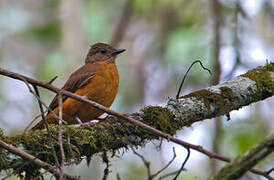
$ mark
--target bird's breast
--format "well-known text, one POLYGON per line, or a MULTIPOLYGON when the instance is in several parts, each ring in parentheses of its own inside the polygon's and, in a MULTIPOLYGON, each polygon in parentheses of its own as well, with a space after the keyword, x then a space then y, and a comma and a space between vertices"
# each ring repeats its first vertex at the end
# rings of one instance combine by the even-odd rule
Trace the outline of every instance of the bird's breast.
POLYGON ((111 105, 115 98, 118 91, 119 81, 119 76, 117 68, 115 64, 110 62, 100 62, 99 68, 95 74, 91 81, 87 87, 87 91, 86 95, 88 99, 95 101, 98 103, 108 107, 111 105))

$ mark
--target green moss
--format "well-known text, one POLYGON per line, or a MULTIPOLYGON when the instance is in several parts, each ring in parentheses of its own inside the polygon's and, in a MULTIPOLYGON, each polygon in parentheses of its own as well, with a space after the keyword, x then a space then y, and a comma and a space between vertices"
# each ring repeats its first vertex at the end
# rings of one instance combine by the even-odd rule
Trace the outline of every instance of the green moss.
MULTIPOLYGON (((95 153, 104 151, 112 149, 114 151, 124 146, 124 144, 128 144, 129 139, 127 139, 130 135, 126 128, 130 126, 130 124, 124 126, 125 128, 121 128, 118 130, 112 127, 113 122, 110 121, 101 123, 97 126, 76 128, 72 127, 64 127, 63 134, 63 144, 66 157, 67 160, 73 159, 77 165, 82 159, 84 157, 90 158, 95 153), (70 143, 67 142, 69 137, 70 143), (114 134, 119 133, 116 135, 114 134)), ((6 137, 6 142, 17 147, 25 148, 23 150, 27 152, 52 165, 56 165, 56 159, 53 154, 53 149, 55 150, 59 163, 61 158, 59 145, 58 140, 58 126, 50 126, 51 135, 49 136, 45 130, 40 130, 32 131, 28 132, 22 136, 20 135, 13 137, 6 137)), ((16 158, 11 158, 8 154, 4 154, 3 151, 0 151, 0 163, 1 169, 13 169, 19 177, 24 173, 38 176, 40 168, 36 165, 30 162, 28 163, 24 160, 18 157, 16 158), (4 162, 12 162, 8 164, 4 162)), ((140 143, 136 145, 141 145, 142 141, 140 143)))
POLYGON ((226 165, 226 167, 221 169, 215 177, 211 179, 217 180, 221 180, 224 179, 224 175, 226 175, 231 172, 231 168, 233 168, 235 166, 234 163, 229 163, 231 164, 226 165))
POLYGON ((4 137, 4 133, 2 129, 0 129, 0 139, 3 139, 4 137))
POLYGON ((228 164, 219 171, 212 179, 217 180, 231 180, 238 179, 241 177, 249 170, 265 158, 273 153, 274 143, 274 133, 266 138, 260 143, 255 146, 243 155, 236 158, 230 163, 228 164))
MULTIPOLYGON (((4 149, 0 147, 0 169, 1 169, 7 165, 8 163, 7 154, 5 149, 4 151, 4 149)), ((0 129, 0 139, 3 140, 4 138, 4 133, 2 129, 0 129)))
POLYGON ((258 94, 263 97, 266 97, 270 95, 268 94, 274 94, 274 82, 269 72, 272 71, 274 71, 274 63, 267 63, 265 66, 259 67, 254 70, 249 71, 243 75, 242 76, 250 79, 256 82, 256 85, 258 89, 258 94))
MULTIPOLYGON (((114 117, 110 117, 95 126, 74 128, 76 127, 65 126, 63 130, 63 144, 66 157, 67 160, 74 160, 75 164, 79 163, 84 156, 89 161, 93 154, 100 152, 112 151, 114 155, 117 149, 123 148, 127 148, 127 145, 138 146, 142 146, 148 139, 155 139, 155 136, 148 133, 144 133, 144 130, 124 120, 120 120, 114 117), (69 138, 70 143, 67 142, 69 138)), ((56 159, 54 156, 53 150, 55 151, 59 162, 61 158, 58 138, 58 126, 50 126, 50 135, 44 130, 29 131, 23 135, 19 135, 12 137, 5 137, 0 130, 0 135, 1 139, 5 139, 6 142, 20 148, 27 152, 52 165, 56 165, 56 159)), ((39 175, 39 167, 31 162, 25 163, 27 161, 17 156, 11 157, 9 153, 3 153, 7 150, 0 150, 0 163, 1 169, 13 169, 19 177, 24 173, 37 176, 39 175)), ((159 127, 168 131, 170 128, 172 133, 175 133, 176 128, 168 125, 168 120, 164 118, 172 118, 172 114, 167 110, 163 110, 159 115, 160 123, 159 127), (163 114, 167 112, 167 115, 163 114)), ((146 108, 146 121, 149 121, 148 113, 146 108)), ((151 121, 156 127, 156 117, 151 121)), ((158 114, 149 113, 151 118, 156 116, 158 114)))
POLYGON ((184 122, 180 121, 176 121, 175 118, 174 114, 167 108, 162 107, 158 106, 148 106, 141 110, 141 111, 143 114, 141 116, 145 122, 147 124, 158 129, 158 130, 171 134, 175 134, 177 130, 181 128, 183 124, 182 123, 184 122))
POLYGON ((263 67, 263 68, 268 71, 274 71, 274 63, 272 62, 268 63, 263 67))
POLYGON ((227 87, 220 87, 221 92, 221 96, 229 100, 229 102, 233 102, 235 99, 236 98, 231 88, 227 87))
POLYGON ((235 97, 231 89, 227 87, 220 87, 221 93, 215 93, 206 89, 194 92, 189 94, 185 96, 182 97, 185 98, 189 98, 194 97, 199 100, 203 102, 204 102, 205 106, 209 109, 212 104, 215 104, 218 109, 215 110, 216 114, 218 111, 218 114, 223 114, 227 112, 231 109, 233 105, 233 101, 235 100, 235 97))

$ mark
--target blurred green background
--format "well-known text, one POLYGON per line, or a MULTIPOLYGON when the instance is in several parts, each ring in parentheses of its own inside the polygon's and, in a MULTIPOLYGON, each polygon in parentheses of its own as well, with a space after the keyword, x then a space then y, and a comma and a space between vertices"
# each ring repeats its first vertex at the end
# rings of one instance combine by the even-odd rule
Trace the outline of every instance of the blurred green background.
MULTIPOLYGON (((190 64, 197 59, 202 60, 205 66, 211 69, 214 75, 210 76, 198 66, 192 69, 184 85, 183 94, 225 81, 260 65, 265 65, 266 59, 274 61, 274 0, 244 0, 240 1, 232 0, 223 1, 213 0, 209 1, 197 0, 118 0, 114 1, 102 0, 63 0, 59 1, 51 0, 0 0, 0 67, 24 74, 46 82, 57 75, 58 79, 53 84, 61 88, 70 73, 82 65, 90 45, 99 42, 111 43, 118 48, 126 48, 127 52, 117 58, 117 64, 120 74, 120 85, 118 95, 111 109, 125 113, 132 113, 147 105, 159 105, 165 103, 168 97, 174 97, 177 91, 181 79, 190 64)), ((232 112, 230 122, 224 116, 218 121, 209 120, 197 123, 191 127, 178 132, 177 136, 189 142, 201 145, 208 149, 233 157, 243 154, 255 144, 262 140, 273 131, 274 104, 273 97, 266 100, 232 112)), ((38 105, 35 99, 28 91, 23 83, 1 76, 0 81, 0 127, 8 134, 20 133, 39 113, 38 105)), ((159 142, 155 141, 137 150, 151 163, 152 172, 155 172, 166 165, 173 155, 172 147, 176 148, 177 158, 170 168, 164 171, 161 175, 178 170, 186 155, 186 150, 169 142, 164 141, 161 150, 156 149, 159 142)), ((118 172, 122 179, 146 179, 146 170, 140 158, 133 154, 131 150, 125 151, 121 150, 119 156, 112 159, 111 173, 109 179, 115 179, 118 172)), ((196 179, 207 179, 225 163, 213 161, 197 152, 192 152, 190 159, 185 167, 188 170, 183 172, 179 179, 189 180, 196 179)), ((81 175, 84 179, 101 179, 105 165, 99 156, 94 156, 89 167, 84 162, 77 166, 68 167, 67 171, 77 175, 81 175)), ((257 166, 264 170, 274 166, 274 159, 273 154, 257 166)), ((44 101, 48 103, 52 100, 54 93, 41 89, 41 95, 44 101)), ((249 173, 242 179, 264 179, 249 173)), ((1 177, 6 177, 2 171, 1 177)))

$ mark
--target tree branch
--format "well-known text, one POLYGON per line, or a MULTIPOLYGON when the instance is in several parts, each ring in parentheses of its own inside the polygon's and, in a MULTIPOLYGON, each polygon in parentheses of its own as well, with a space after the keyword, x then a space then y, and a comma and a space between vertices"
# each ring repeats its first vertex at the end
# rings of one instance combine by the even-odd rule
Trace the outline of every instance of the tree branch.
MULTIPOLYGON (((24 152, 25 151, 20 150, 15 147, 0 140, 0 145, 1 147, 6 149, 14 154, 18 155, 23 158, 30 160, 32 162, 54 174, 55 176, 59 177, 61 173, 60 172, 57 167, 52 166, 49 164, 40 160, 33 156, 29 154, 24 152)), ((73 180, 79 180, 80 178, 75 176, 69 175, 65 173, 63 175, 66 179, 73 180)))
POLYGON ((176 115, 177 119, 183 119, 185 123, 190 125, 198 121, 211 118, 216 117, 223 115, 228 115, 230 111, 239 109, 250 104, 267 98, 273 96, 274 92, 274 62, 262 67, 260 66, 255 69, 251 70, 244 74, 236 77, 228 81, 221 84, 197 91, 181 97, 179 101, 172 99, 168 100, 168 106, 172 111, 176 115))
MULTIPOLYGON (((68 127, 64 128, 63 138, 64 142, 64 151, 67 152, 67 160, 73 157, 78 157, 76 163, 80 161, 82 156, 90 157, 95 153, 110 150, 114 151, 120 148, 127 148, 128 145, 137 146, 142 145, 148 141, 154 139, 159 139, 159 137, 164 137, 176 143, 203 153, 212 158, 216 158, 223 161, 230 162, 229 158, 206 150, 199 146, 185 142, 172 136, 178 130, 185 126, 189 126, 193 123, 201 120, 229 113, 230 111, 272 96, 274 91, 273 72, 274 64, 272 63, 265 66, 257 68, 222 84, 198 91, 182 97, 178 100, 174 99, 169 99, 166 107, 153 106, 144 108, 138 113, 126 116, 120 113, 110 110, 99 104, 67 91, 61 90, 49 84, 24 76, 0 68, 0 74, 17 79, 22 80, 17 76, 22 76, 28 83, 43 87, 52 91, 59 93, 88 104, 105 112, 115 116, 109 116, 106 120, 91 127, 82 127, 76 128, 68 127), (66 140, 65 135, 70 135, 70 145, 66 140), (118 118, 122 119, 127 121, 119 121, 118 118)), ((47 142, 53 141, 55 147, 59 146, 58 142, 45 136, 46 131, 42 130, 28 132, 24 136, 4 137, 0 137, 7 142, 16 146, 21 145, 31 153, 48 151, 47 142)), ((53 164, 55 163, 50 153, 39 155, 38 158, 53 164)), ((50 128, 53 136, 58 137, 58 130, 55 126, 50 128)), ((4 168, 12 168, 7 166, 4 168)))
MULTIPOLYGON (((268 155, 272 153, 274 150, 274 134, 273 134, 267 138, 262 142, 257 145, 246 153, 246 154, 241 157, 236 158, 234 161, 229 164, 228 164, 217 173, 212 179, 215 180, 222 180, 237 179, 241 177, 254 166, 268 155)), ((267 173, 263 176, 269 179, 274 179, 268 174, 267 173)))
POLYGON ((61 160, 60 167, 59 166, 60 172, 59 179, 62 180, 63 178, 64 172, 65 156, 63 145, 63 141, 62 137, 63 139, 62 132, 63 134, 62 121, 63 117, 62 116, 62 109, 63 111, 62 102, 63 104, 62 99, 62 94, 60 94, 62 93, 58 94, 58 98, 59 114, 59 124, 58 129, 59 127, 58 137, 58 141, 60 149, 61 156, 61 160))

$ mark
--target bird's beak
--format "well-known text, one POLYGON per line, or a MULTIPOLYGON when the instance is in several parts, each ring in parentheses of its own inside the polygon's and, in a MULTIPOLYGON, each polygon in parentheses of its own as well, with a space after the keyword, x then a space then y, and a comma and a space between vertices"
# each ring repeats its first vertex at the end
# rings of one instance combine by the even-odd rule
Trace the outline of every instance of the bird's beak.
POLYGON ((125 51, 127 49, 118 49, 114 51, 111 53, 111 56, 115 56, 125 51))

